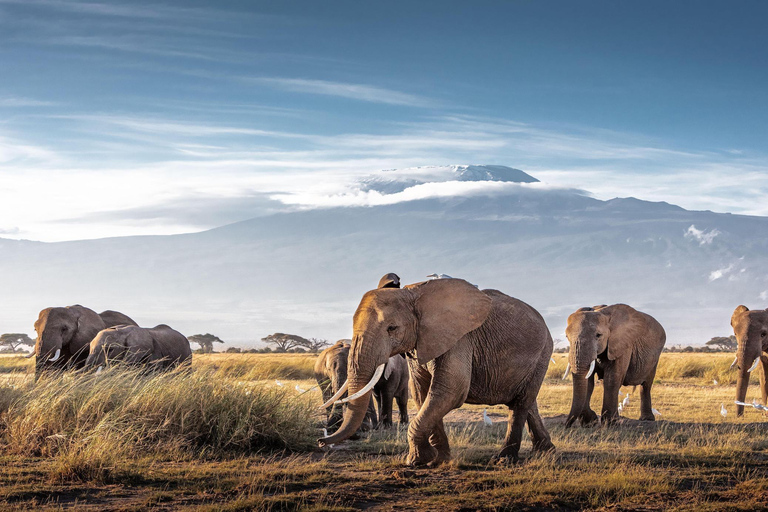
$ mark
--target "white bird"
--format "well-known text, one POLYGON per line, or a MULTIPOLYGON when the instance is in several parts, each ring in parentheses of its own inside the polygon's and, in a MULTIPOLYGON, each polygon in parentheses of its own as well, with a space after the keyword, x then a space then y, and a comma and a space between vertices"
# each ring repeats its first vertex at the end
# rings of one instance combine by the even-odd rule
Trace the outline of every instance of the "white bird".
POLYGON ((623 411, 623 407, 622 403, 619 403, 618 406, 618 412, 620 415, 623 411))
POLYGON ((718 381, 715 379, 713 379, 713 383, 714 385, 718 385, 718 381))
POLYGON ((623 396, 625 394, 620 390, 618 390, 618 394, 619 396, 623 396))
POLYGON ((306 391, 297 384, 295 386, 295 390, 300 393, 304 393, 306 391))
POLYGON ((485 425, 489 426, 493 424, 493 422, 491 418, 487 415, 487 411, 485 408, 483 411, 483 420, 485 424, 485 425))
POLYGON ((278 380, 275 380, 276 385, 280 386, 281 387, 285 385, 280 381, 278 380))
POLYGON ((626 408, 629 404, 629 395, 627 392, 627 395, 622 402, 623 407, 626 408))
POLYGON ((660 417, 661 415, 660 411, 654 408, 652 408, 652 412, 655 417, 660 417))
POLYGON ((446 274, 442 274, 434 273, 427 276, 427 278, 431 280, 434 279, 452 279, 452 277, 446 274))
POLYGON ((723 403, 721 403, 720 413, 723 418, 726 418, 728 413, 723 403))
POLYGON ((768 407, 758 403, 756 399, 755 398, 751 404, 738 401, 734 401, 735 404, 745 406, 750 406, 758 410, 767 411, 768 411, 768 407))

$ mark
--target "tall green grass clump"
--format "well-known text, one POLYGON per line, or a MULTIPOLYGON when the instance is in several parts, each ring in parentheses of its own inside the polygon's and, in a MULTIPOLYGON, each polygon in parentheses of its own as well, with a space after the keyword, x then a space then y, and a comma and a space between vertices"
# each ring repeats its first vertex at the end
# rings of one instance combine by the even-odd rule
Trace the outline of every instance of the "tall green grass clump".
POLYGON ((4 440, 8 449, 16 453, 59 457, 68 471, 84 465, 86 475, 70 475, 83 479, 91 477, 90 471, 100 472, 118 461, 152 454, 168 456, 217 456, 229 453, 250 453, 269 449, 288 450, 308 450, 317 434, 313 419, 316 406, 294 393, 261 384, 239 386, 215 377, 213 371, 181 369, 169 373, 148 374, 138 369, 113 367, 98 375, 66 373, 44 377, 17 395, 0 417, 4 440))

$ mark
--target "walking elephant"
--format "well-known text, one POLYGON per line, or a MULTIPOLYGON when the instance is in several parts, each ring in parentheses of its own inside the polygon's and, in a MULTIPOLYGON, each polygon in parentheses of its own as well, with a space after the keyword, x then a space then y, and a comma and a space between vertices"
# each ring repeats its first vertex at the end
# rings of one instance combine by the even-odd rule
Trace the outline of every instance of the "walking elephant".
POLYGON ((570 343, 568 367, 573 373, 573 396, 572 405, 565 426, 569 427, 578 419, 583 426, 597 421, 597 415, 589 406, 594 387, 595 374, 604 381, 604 394, 601 415, 601 423, 611 423, 618 417, 618 393, 621 386, 642 386, 640 420, 654 421, 651 400, 651 390, 658 362, 666 340, 664 328, 652 317, 622 303, 609 306, 584 307, 570 315, 567 322, 566 335, 570 343))
MULTIPOLYGON (((763 404, 768 403, 768 353, 768 310, 758 310, 750 311, 745 305, 739 305, 731 316, 731 324, 738 343, 737 356, 735 363, 738 371, 736 391, 736 400, 744 403, 749 382, 749 374, 757 367, 763 404)), ((737 416, 743 416, 744 405, 737 405, 737 416)))
POLYGON ((75 305, 66 307, 52 307, 42 310, 34 326, 37 336, 37 340, 34 351, 29 356, 36 355, 36 379, 44 371, 54 369, 81 368, 84 364, 89 352, 89 345, 98 332, 110 326, 122 324, 137 325, 132 319, 119 312, 108 310, 98 314, 94 311, 80 305, 75 305))
POLYGON ((434 466, 450 459, 450 449, 443 422, 444 415, 464 404, 505 404, 511 409, 506 438, 498 459, 517 461, 524 427, 527 421, 535 452, 554 448, 538 412, 536 398, 546 373, 553 347, 551 335, 541 315, 529 305, 495 290, 479 290, 462 279, 438 279, 406 286, 402 289, 383 288, 367 292, 355 312, 347 386, 350 394, 342 425, 335 434, 318 440, 320 446, 338 443, 352 435, 364 419, 373 387, 378 381, 390 356, 407 353, 414 397, 419 407, 418 414, 411 420, 408 431, 409 447, 407 464, 434 466))
POLYGON ((166 325, 162 324, 152 328, 144 328, 133 325, 121 325, 107 328, 99 332, 91 341, 89 353, 85 363, 86 368, 101 368, 109 363, 120 362, 136 365, 150 365, 158 369, 174 367, 191 361, 192 354, 188 340, 184 335, 166 325))
MULTIPOLYGON (((320 353, 315 363, 314 370, 315 378, 322 393, 324 402, 329 402, 332 396, 338 395, 327 408, 326 428, 330 431, 335 431, 342 422, 344 405, 335 402, 339 399, 345 397, 344 392, 338 393, 347 378, 347 368, 350 345, 348 340, 339 340, 333 345, 327 348, 320 353)), ((360 432, 371 430, 377 425, 377 414, 372 401, 359 428, 360 432)))

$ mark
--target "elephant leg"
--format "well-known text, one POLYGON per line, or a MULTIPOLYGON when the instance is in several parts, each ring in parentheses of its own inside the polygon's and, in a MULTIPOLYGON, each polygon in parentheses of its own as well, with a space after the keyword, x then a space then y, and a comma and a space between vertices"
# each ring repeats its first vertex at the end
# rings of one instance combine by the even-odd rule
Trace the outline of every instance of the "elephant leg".
POLYGON ((601 415, 601 424, 612 424, 619 417, 618 410, 618 393, 624 379, 629 362, 628 357, 625 361, 618 358, 606 369, 604 376, 604 394, 601 415))
POLYGON ((768 357, 764 352, 760 358, 760 363, 757 368, 760 384, 763 405, 768 404, 768 357))
POLYGON ((594 391, 595 383, 595 371, 593 374, 588 378, 586 402, 583 411, 579 417, 580 425, 583 426, 587 426, 597 422, 598 418, 597 414, 591 408, 591 399, 594 391))
POLYGON ((383 425, 384 428, 391 428, 393 425, 392 419, 393 397, 386 390, 382 392, 382 398, 383 402, 381 405, 380 421, 383 425))
POLYGON ((522 435, 530 409, 518 406, 509 408, 509 415, 506 435, 502 449, 495 458, 497 461, 504 461, 517 462, 522 439, 522 435))
POLYGON ((432 468, 451 459, 451 455, 450 448, 447 436, 445 432, 443 419, 441 419, 433 430, 429 438, 430 445, 437 451, 437 455, 429 464, 432 468))
POLYGON ((541 418, 538 410, 537 403, 533 403, 535 404, 529 409, 527 419, 528 430, 532 440, 534 452, 542 452, 551 451, 555 449, 548 432, 541 418))
MULTIPOLYGON (((463 404, 469 391, 472 358, 458 350, 450 355, 455 357, 444 356, 435 360, 434 373, 426 398, 415 418, 410 422, 408 430, 409 452, 406 461, 407 465, 415 466, 429 464, 437 459, 438 453, 430 442, 430 438, 438 427, 447 413, 463 404)), ((437 445, 441 445, 442 439, 436 438, 437 445)), ((444 442, 447 449, 447 437, 444 442)))
POLYGON ((651 390, 656 370, 654 369, 645 381, 641 385, 641 411, 640 420, 649 421, 655 421, 655 417, 653 413, 651 401, 651 390))
POLYGON ((408 410, 408 399, 407 395, 403 396, 396 396, 396 400, 398 407, 400 418, 400 424, 407 425, 409 421, 408 410))

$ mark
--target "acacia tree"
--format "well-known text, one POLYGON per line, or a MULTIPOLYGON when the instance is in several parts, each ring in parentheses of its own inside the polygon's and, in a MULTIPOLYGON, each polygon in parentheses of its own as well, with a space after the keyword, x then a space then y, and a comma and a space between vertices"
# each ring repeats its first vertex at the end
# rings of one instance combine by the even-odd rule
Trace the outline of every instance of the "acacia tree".
POLYGON ((705 343, 706 346, 710 346, 722 351, 733 351, 737 349, 738 344, 735 336, 733 335, 726 337, 714 337, 705 343))
POLYGON ((35 344, 35 340, 31 338, 25 333, 6 333, 1 335, 0 336, 0 347, 8 347, 13 352, 15 352, 17 348, 23 345, 33 347, 35 344))
POLYGON ((209 333, 204 334, 197 334, 190 336, 187 338, 190 343, 195 343, 199 345, 203 353, 209 353, 213 352, 213 343, 224 343, 221 339, 216 336, 209 333))
POLYGON ((310 341, 300 336, 277 332, 260 339, 265 343, 275 345, 276 349, 275 350, 279 352, 283 352, 300 347, 308 349, 311 343, 310 341))
POLYGON ((307 349, 313 352, 318 352, 324 348, 330 345, 330 343, 328 340, 319 338, 310 338, 308 341, 307 349))

